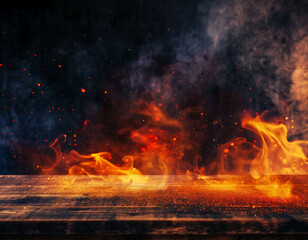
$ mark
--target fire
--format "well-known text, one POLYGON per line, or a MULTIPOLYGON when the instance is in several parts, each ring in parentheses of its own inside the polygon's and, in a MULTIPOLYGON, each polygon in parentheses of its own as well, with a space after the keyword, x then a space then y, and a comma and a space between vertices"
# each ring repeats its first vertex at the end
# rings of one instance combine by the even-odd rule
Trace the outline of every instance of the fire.
POLYGON ((72 151, 70 154, 78 159, 79 164, 72 166, 69 170, 69 175, 82 175, 84 174, 89 175, 93 175, 97 174, 102 175, 141 175, 140 171, 133 167, 133 157, 129 155, 122 158, 123 162, 125 162, 125 166, 121 167, 116 166, 110 162, 111 158, 111 153, 107 152, 94 153, 90 155, 82 155, 75 151, 72 151))
POLYGON ((135 158, 141 162, 140 170, 144 173, 149 174, 155 174, 166 175, 171 174, 174 167, 175 166, 180 164, 182 157, 180 154, 188 146, 183 125, 178 119, 169 116, 152 103, 146 105, 139 113, 149 120, 141 128, 132 131, 132 141, 136 144, 142 146, 140 151, 135 154, 135 158), (180 137, 179 141, 176 140, 180 137))
MULTIPOLYGON (((55 172, 58 167, 61 167, 61 162, 69 166, 68 171, 68 175, 138 175, 147 174, 164 175, 173 174, 181 168, 174 167, 180 165, 184 150, 190 146, 187 139, 183 125, 177 118, 169 116, 153 102, 151 103, 139 102, 135 104, 138 106, 138 116, 141 120, 140 126, 133 129, 125 127, 120 130, 118 134, 127 134, 131 146, 135 145, 134 150, 131 154, 125 155, 122 159, 122 164, 117 164, 113 163, 112 153, 106 151, 88 154, 81 154, 74 150, 67 152, 63 152, 61 147, 67 140, 66 135, 62 135, 50 144, 50 148, 55 152, 56 159, 50 167, 43 168, 44 174, 50 174, 50 172, 55 172)), ((85 128, 90 123, 85 121, 85 128)))
POLYGON ((308 141, 297 141, 289 142, 287 138, 287 128, 283 123, 279 124, 269 123, 262 121, 260 115, 255 118, 247 117, 243 119, 242 126, 256 133, 261 138, 262 144, 259 152, 252 162, 250 168, 250 172, 253 177, 257 178, 268 175, 299 175, 308 174, 308 165, 306 156, 301 145, 308 143, 308 141))
POLYGON ((245 176, 249 173, 254 180, 249 182, 253 187, 269 197, 274 197, 287 198, 292 197, 293 183, 289 180, 290 175, 308 175, 308 165, 307 158, 302 147, 303 145, 307 145, 308 141, 288 141, 287 136, 287 128, 283 123, 278 124, 274 122, 271 123, 261 120, 265 113, 254 118, 247 115, 242 119, 242 127, 255 133, 259 141, 248 142, 245 138, 236 138, 221 146, 218 151, 218 158, 211 164, 199 170, 204 175, 199 178, 211 185, 216 185, 220 182, 219 188, 224 190, 236 188, 239 184, 234 183, 235 176, 245 176), (207 180, 206 173, 212 173, 213 172, 219 175, 233 175, 231 179, 220 181, 207 180), (261 146, 255 146, 260 140, 261 146))
POLYGON ((269 123, 262 121, 260 115, 255 118, 247 117, 243 119, 242 124, 243 127, 256 133, 259 137, 261 139, 262 145, 258 153, 250 165, 250 172, 251 176, 259 180, 256 188, 260 190, 265 194, 271 197, 278 197, 287 198, 292 196, 293 184, 287 180, 282 180, 276 176, 283 175, 308 175, 308 165, 307 158, 301 146, 307 144, 308 141, 288 141, 287 136, 287 129, 285 125, 281 123, 279 124, 269 123))
POLYGON ((254 133, 257 140, 250 142, 243 138, 236 138, 220 146, 217 151, 217 157, 211 164, 200 167, 191 164, 191 169, 195 169, 196 174, 186 170, 187 165, 183 164, 183 156, 187 149, 193 150, 194 146, 190 140, 189 133, 185 127, 185 121, 180 121, 178 116, 170 116, 162 109, 162 104, 139 102, 138 107, 138 114, 141 120, 142 124, 134 128, 122 128, 118 134, 127 134, 129 142, 135 145, 134 151, 124 156, 121 164, 116 164, 112 157, 112 153, 107 151, 88 154, 81 154, 77 151, 63 152, 61 146, 66 140, 66 136, 62 135, 50 144, 56 155, 54 163, 49 167, 43 168, 44 173, 49 174, 59 167, 68 166, 67 174, 72 175, 119 175, 130 176, 130 180, 147 181, 140 176, 149 175, 161 175, 186 174, 188 179, 201 179, 218 191, 237 191, 237 186, 241 185, 243 181, 239 181, 237 177, 251 176, 253 180, 249 180, 249 184, 257 190, 270 197, 288 198, 292 196, 292 182, 287 178, 281 178, 280 175, 303 175, 308 174, 308 165, 306 156, 302 146, 306 145, 308 141, 288 141, 287 136, 287 129, 285 125, 280 123, 262 121, 264 114, 253 118, 247 115, 242 120, 242 127, 254 133), (232 177, 222 180, 218 177, 223 175, 232 177), (214 176, 219 178, 209 180, 207 176, 214 176))

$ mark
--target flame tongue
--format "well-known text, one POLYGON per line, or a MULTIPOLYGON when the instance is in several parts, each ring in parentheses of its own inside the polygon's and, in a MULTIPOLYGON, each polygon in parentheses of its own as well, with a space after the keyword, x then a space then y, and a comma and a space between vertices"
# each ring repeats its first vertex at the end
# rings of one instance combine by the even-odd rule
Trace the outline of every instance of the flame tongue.
POLYGON ((255 118, 247 117, 243 119, 242 124, 243 127, 256 133, 261 138, 262 146, 259 152, 251 164, 250 168, 250 172, 253 177, 258 178, 264 175, 293 175, 308 174, 308 169, 307 158, 300 144, 307 144, 308 141, 297 141, 289 142, 287 138, 287 130, 286 125, 269 123, 262 121, 260 115, 255 118))
POLYGON ((118 167, 110 162, 111 156, 110 152, 105 152, 95 153, 88 155, 82 155, 75 151, 70 152, 70 156, 75 156, 78 160, 80 164, 72 166, 69 170, 69 175, 80 175, 84 174, 89 175, 97 175, 95 174, 104 175, 139 175, 142 173, 133 167, 133 157, 128 155, 122 159, 126 164, 122 167, 118 167))
MULTIPOLYGON (((248 116, 242 120, 242 127, 252 131, 257 134, 260 139, 262 144, 258 151, 254 144, 252 150, 248 145, 253 145, 242 138, 234 139, 220 147, 224 155, 214 161, 216 169, 216 174, 230 174, 243 175, 247 174, 245 165, 250 164, 250 174, 256 179, 262 176, 275 175, 301 175, 308 174, 308 165, 307 158, 302 147, 303 144, 308 144, 308 141, 296 141, 290 142, 287 138, 287 129, 285 125, 265 122, 258 115, 255 119, 248 116), (231 170, 227 168, 228 164, 234 166, 231 170)), ((51 143, 50 147, 56 152, 56 159, 54 163, 51 167, 44 169, 46 173, 54 169, 64 161, 69 165, 69 169, 68 173, 72 175, 128 175, 155 174, 170 174, 169 167, 179 168, 175 172, 184 172, 180 165, 181 155, 177 152, 182 152, 186 145, 187 141, 170 140, 174 134, 170 135, 163 130, 159 129, 157 123, 153 125, 150 123, 135 131, 131 131, 133 140, 136 144, 141 147, 141 151, 131 155, 127 155, 122 158, 123 164, 117 166, 111 162, 111 153, 107 152, 100 152, 87 155, 82 155, 75 151, 67 153, 62 153, 60 144, 66 140, 60 137, 51 143), (139 161, 138 170, 134 165, 135 160, 139 161), (159 135, 162 131, 164 136, 159 135)), ((170 120, 153 106, 149 106, 155 110, 156 116, 159 115, 162 124, 176 126, 178 131, 183 129, 179 122, 172 119, 170 120)), ((178 136, 185 136, 183 133, 177 132, 178 136)), ((212 169, 208 165, 207 169, 212 169)))
MULTIPOLYGON (((135 152, 122 158, 122 164, 113 164, 111 153, 106 151, 84 155, 74 151, 63 153, 60 144, 66 141, 66 135, 61 136, 49 145, 56 152, 56 159, 51 167, 45 169, 45 174, 56 168, 63 166, 63 161, 68 167, 68 174, 73 175, 125 175, 131 179, 145 182, 147 178, 141 178, 143 174, 167 175, 184 172, 185 168, 182 158, 185 149, 196 150, 190 141, 189 132, 185 131, 184 123, 166 115, 163 111, 152 104, 148 104, 144 110, 140 111, 147 120, 142 126, 135 129, 123 129, 123 132, 129 132, 129 140, 137 146, 135 152)), ((198 174, 193 174, 187 171, 188 177, 193 176, 203 180, 209 174, 223 175, 244 176, 250 171, 251 176, 256 180, 251 184, 267 196, 288 198, 292 196, 293 184, 287 179, 282 178, 277 175, 308 175, 308 165, 307 158, 302 147, 307 141, 288 141, 286 125, 266 122, 261 119, 263 115, 253 118, 247 115, 242 121, 242 127, 254 132, 261 141, 261 146, 257 147, 243 138, 236 138, 218 148, 219 155, 212 164, 196 170, 198 174)), ((223 189, 230 189, 232 181, 223 181, 218 185, 223 185, 223 189)), ((231 187, 232 191, 236 191, 236 187, 231 187)), ((210 185, 214 182, 206 182, 210 185)))

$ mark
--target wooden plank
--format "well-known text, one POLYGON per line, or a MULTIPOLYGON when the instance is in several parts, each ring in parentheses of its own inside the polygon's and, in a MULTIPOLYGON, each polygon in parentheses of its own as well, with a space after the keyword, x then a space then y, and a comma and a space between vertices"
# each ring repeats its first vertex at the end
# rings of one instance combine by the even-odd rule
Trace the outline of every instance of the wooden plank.
POLYGON ((308 233, 308 176, 280 176, 283 181, 293 184, 292 198, 279 197, 279 193, 285 193, 283 185, 278 188, 270 185, 266 186, 271 191, 277 191, 278 196, 273 197, 254 185, 255 180, 248 176, 240 177, 229 176, 211 177, 202 180, 184 176, 157 176, 129 177, 107 176, 103 177, 85 176, 0 176, 0 234, 134 234, 231 234, 240 233, 244 234, 269 233, 308 233))

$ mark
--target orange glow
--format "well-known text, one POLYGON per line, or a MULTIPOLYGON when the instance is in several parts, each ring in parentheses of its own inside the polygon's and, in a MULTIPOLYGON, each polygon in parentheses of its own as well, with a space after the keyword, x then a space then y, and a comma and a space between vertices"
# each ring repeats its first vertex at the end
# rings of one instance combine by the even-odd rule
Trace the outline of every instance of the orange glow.
MULTIPOLYGON (((121 164, 116 164, 111 153, 106 151, 88 154, 81 154, 74 150, 68 153, 61 152, 61 144, 66 141, 66 135, 62 135, 50 144, 56 155, 56 161, 48 168, 42 168, 44 173, 56 172, 55 169, 65 162, 68 167, 68 175, 125 175, 136 181, 146 181, 145 179, 137 176, 153 174, 158 175, 186 174, 188 178, 194 176, 201 180, 218 191, 237 191, 241 182, 235 179, 249 175, 255 180, 250 183, 256 190, 269 197, 289 198, 293 196, 292 183, 286 179, 278 176, 285 175, 308 175, 308 169, 307 158, 302 147, 308 143, 308 141, 288 141, 286 125, 267 122, 262 120, 263 115, 253 118, 247 115, 242 121, 242 127, 256 134, 251 143, 243 138, 236 138, 220 146, 217 150, 217 156, 210 164, 198 167, 198 160, 194 159, 194 173, 190 172, 182 160, 185 155, 185 149, 194 149, 181 118, 170 117, 153 103, 146 103, 142 102, 138 108, 138 114, 142 115, 142 126, 135 129, 124 129, 120 132, 129 132, 128 137, 129 141, 137 147, 135 151, 124 156, 121 164), (213 175, 219 177, 214 181, 206 178, 213 175), (219 176, 231 176, 220 181, 219 176)), ((89 124, 86 120, 85 125, 89 124)))
POLYGON ((118 167, 110 162, 111 158, 111 154, 107 152, 94 153, 90 155, 82 155, 72 150, 71 155, 76 157, 79 161, 79 165, 75 165, 69 169, 69 174, 72 175, 84 175, 82 174, 91 175, 141 175, 141 172, 133 167, 133 157, 128 155, 128 156, 123 157, 122 161, 126 164, 122 167, 118 167))
MULTIPOLYGON (((260 140, 253 140, 252 143, 242 138, 235 139, 221 146, 218 150, 219 153, 217 158, 212 164, 200 169, 200 172, 210 172, 214 171, 217 175, 222 175, 243 176, 250 174, 255 180, 252 185, 264 194, 270 197, 288 198, 292 197, 293 184, 287 179, 278 176, 303 175, 308 175, 308 165, 307 158, 302 147, 308 144, 308 141, 288 141, 287 136, 287 130, 286 125, 266 122, 262 120, 263 115, 254 118, 247 116, 242 119, 242 127, 255 133, 260 140), (261 146, 255 145, 261 141, 261 146)), ((222 185, 230 186, 231 180, 219 183, 222 185)), ((203 173, 201 177, 203 179, 205 175, 203 173)))
POLYGON ((287 129, 285 125, 281 124, 268 123, 261 120, 260 115, 255 118, 247 117, 243 119, 242 124, 243 127, 256 133, 261 138, 262 144, 261 148, 257 155, 251 163, 250 170, 251 175, 255 178, 260 178, 261 176, 272 175, 299 175, 308 174, 308 164, 306 156, 301 145, 307 145, 308 141, 297 141, 289 142, 287 138, 287 129))
MULTIPOLYGON (((179 154, 189 145, 185 138, 182 124, 177 119, 170 117, 160 109, 156 107, 154 103, 147 104, 141 103, 143 107, 138 109, 139 113, 147 121, 143 121, 143 126, 136 129, 123 129, 120 133, 129 131, 129 141, 140 147, 134 153, 123 156, 121 164, 115 164, 117 159, 113 160, 111 152, 100 152, 88 154, 81 154, 74 150, 68 153, 62 152, 61 145, 66 142, 66 137, 64 134, 51 143, 50 146, 56 154, 56 159, 51 166, 43 169, 44 173, 57 172, 57 168, 61 167, 65 163, 69 166, 68 170, 68 174, 73 175, 131 175, 152 174, 169 175, 175 169, 180 170, 180 167, 176 167, 180 162, 183 155, 179 154), (181 141, 173 135, 183 136, 181 141), (135 167, 135 161, 138 168, 135 167)), ((75 147, 77 145, 74 140, 73 144, 75 147)), ((85 127, 89 124, 86 120, 85 127)), ((76 134, 74 134, 74 139, 76 138, 76 134)))

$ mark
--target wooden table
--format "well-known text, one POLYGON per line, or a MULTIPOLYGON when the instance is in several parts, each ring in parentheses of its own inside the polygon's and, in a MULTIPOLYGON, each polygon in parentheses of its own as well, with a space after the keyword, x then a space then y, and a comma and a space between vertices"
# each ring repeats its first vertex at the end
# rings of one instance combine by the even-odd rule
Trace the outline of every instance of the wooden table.
MULTIPOLYGON (((211 234, 308 234, 308 176, 301 176, 287 177, 286 182, 292 182, 294 186, 292 190, 293 196, 289 198, 268 195, 254 186, 254 181, 250 176, 242 177, 223 176, 200 179, 184 176, 158 176, 130 177, 108 176, 104 177, 92 176, 42 176, 0 176, 0 234, 58 234, 62 235, 71 234, 96 234, 100 235, 129 234, 155 235, 186 234, 200 235, 211 234)), ((276 194, 284 193, 283 185, 275 188, 276 194)), ((269 191, 273 191, 273 186, 269 186, 269 191)))

